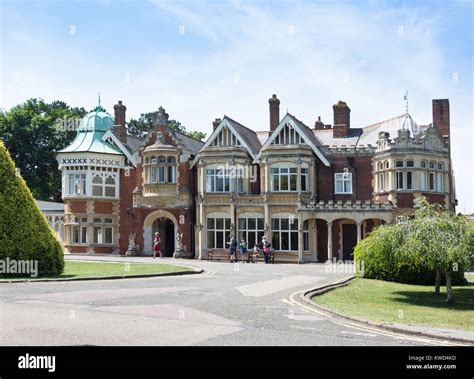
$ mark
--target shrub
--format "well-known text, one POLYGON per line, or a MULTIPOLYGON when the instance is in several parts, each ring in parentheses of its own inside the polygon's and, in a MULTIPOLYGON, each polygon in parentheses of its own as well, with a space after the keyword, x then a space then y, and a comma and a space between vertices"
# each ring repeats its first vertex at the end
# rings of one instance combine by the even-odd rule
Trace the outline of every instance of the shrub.
POLYGON ((473 229, 464 218, 457 216, 453 213, 422 201, 420 210, 416 213, 415 218, 401 224, 380 226, 371 233, 356 246, 354 253, 355 261, 363 261, 364 277, 403 283, 435 285, 437 270, 441 275, 441 283, 446 283, 446 270, 451 277, 452 284, 465 284, 464 272, 471 265, 473 229))
POLYGON ((62 273, 64 266, 64 259, 62 247, 55 234, 40 211, 31 193, 22 177, 16 173, 15 166, 4 144, 0 140, 0 260, 6 261, 7 256, 11 260, 38 260, 38 275, 58 275, 62 273))

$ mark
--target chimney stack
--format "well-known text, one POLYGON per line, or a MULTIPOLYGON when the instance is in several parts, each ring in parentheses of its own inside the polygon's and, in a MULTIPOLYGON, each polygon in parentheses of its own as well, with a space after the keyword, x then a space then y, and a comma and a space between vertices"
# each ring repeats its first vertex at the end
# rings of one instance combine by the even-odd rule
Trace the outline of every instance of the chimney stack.
POLYGON ((450 118, 449 99, 433 99, 432 104, 433 126, 437 131, 440 137, 447 147, 449 147, 450 129, 450 118))
POLYGON ((114 114, 115 118, 114 122, 115 126, 114 132, 121 142, 125 143, 127 142, 126 119, 126 106, 122 104, 122 103, 121 99, 117 102, 119 103, 114 105, 114 114))
POLYGON ((270 131, 273 132, 276 128, 278 125, 280 121, 279 110, 280 100, 278 99, 276 94, 273 94, 271 98, 268 100, 269 104, 270 116, 270 131))
POLYGON ((321 116, 318 116, 318 120, 315 122, 314 127, 316 129, 324 129, 325 127, 324 123, 321 120, 321 116))
POLYGON ((341 101, 337 101, 339 102, 333 106, 334 123, 333 128, 333 138, 344 138, 348 136, 350 125, 350 109, 345 102, 341 101))
POLYGON ((218 127, 221 122, 221 119, 220 118, 216 118, 212 123, 213 127, 213 131, 214 130, 218 127))

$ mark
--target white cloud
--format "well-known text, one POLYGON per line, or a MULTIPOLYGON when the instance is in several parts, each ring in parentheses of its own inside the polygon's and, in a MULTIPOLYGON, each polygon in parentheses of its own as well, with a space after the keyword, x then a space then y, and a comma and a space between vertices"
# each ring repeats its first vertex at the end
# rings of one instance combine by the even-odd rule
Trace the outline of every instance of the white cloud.
MULTIPOLYGON (((147 63, 140 61, 140 69, 129 67, 112 58, 108 67, 93 64, 86 52, 72 63, 63 57, 64 53, 48 41, 43 41, 43 56, 38 51, 34 66, 29 63, 23 66, 32 80, 20 86, 9 76, 4 84, 10 106, 32 96, 41 96, 47 99, 61 98, 75 105, 94 106, 96 93, 100 91, 109 112, 116 99, 122 99, 128 108, 129 115, 134 117, 163 105, 171 116, 181 121, 189 129, 210 132, 212 119, 227 114, 255 131, 268 128, 268 98, 275 92, 281 100, 281 116, 288 110, 311 127, 319 114, 326 123, 332 123, 332 104, 339 100, 347 101, 352 110, 351 122, 354 127, 364 126, 404 112, 403 94, 409 90, 411 114, 421 124, 431 123, 431 98, 450 98, 455 167, 457 171, 457 187, 461 208, 467 211, 474 211, 471 180, 468 175, 460 175, 461 167, 473 167, 473 140, 465 137, 472 134, 472 89, 461 76, 459 84, 452 82, 450 65, 457 63, 452 57, 446 57, 436 38, 437 31, 442 28, 443 20, 437 15, 429 16, 406 7, 395 9, 382 3, 363 10, 347 3, 297 3, 283 11, 281 6, 272 8, 272 3, 253 4, 237 2, 225 3, 215 2, 177 3, 154 1, 155 12, 164 12, 186 29, 182 39, 197 44, 172 54, 160 46, 146 48, 155 50, 154 59, 147 63), (130 73, 130 83, 123 80, 126 72, 130 73)), ((10 65, 16 65, 21 54, 10 65)))

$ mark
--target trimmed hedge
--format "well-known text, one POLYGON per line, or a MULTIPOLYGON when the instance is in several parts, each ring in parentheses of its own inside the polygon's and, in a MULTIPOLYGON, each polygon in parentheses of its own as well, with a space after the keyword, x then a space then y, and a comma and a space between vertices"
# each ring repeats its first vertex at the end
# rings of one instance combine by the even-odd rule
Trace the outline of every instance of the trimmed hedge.
MULTIPOLYGON (((369 278, 410 284, 435 285, 436 273, 430 268, 426 262, 417 255, 406 254, 403 250, 406 239, 410 232, 410 224, 396 224, 394 225, 383 225, 379 227, 358 243, 354 251, 355 260, 359 262, 363 262, 363 272, 359 272, 366 278, 369 278)), ((452 279, 452 285, 465 284, 464 271, 453 272, 452 279)), ((445 285, 445 274, 442 272, 442 284, 445 285)))
MULTIPOLYGON (((44 216, 40 211, 30 191, 22 177, 16 173, 15 165, 2 141, 0 141, 0 260, 4 261, 8 258, 12 260, 38 260, 38 272, 39 276, 60 275, 64 267, 64 258, 62 246, 44 216)), ((9 275, 0 273, 0 277, 9 275)), ((16 276, 19 274, 10 274, 16 276)))

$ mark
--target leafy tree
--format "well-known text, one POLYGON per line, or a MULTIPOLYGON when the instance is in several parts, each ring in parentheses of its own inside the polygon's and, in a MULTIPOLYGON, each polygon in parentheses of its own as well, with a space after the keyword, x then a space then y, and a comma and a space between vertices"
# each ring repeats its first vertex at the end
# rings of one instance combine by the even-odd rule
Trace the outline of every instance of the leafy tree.
POLYGON ((435 283, 435 293, 439 295, 442 278, 445 277, 447 292, 447 302, 451 304, 454 300, 452 288, 453 281, 462 282, 463 273, 472 266, 474 255, 474 227, 466 218, 438 205, 428 203, 426 199, 421 199, 419 203, 420 207, 415 213, 415 217, 409 219, 404 223, 393 225, 385 225, 376 229, 356 246, 354 254, 356 260, 363 263, 365 277, 408 283, 435 283))
POLYGON ((415 213, 415 218, 409 221, 410 231, 402 248, 403 255, 414 255, 424 261, 429 268, 436 273, 435 290, 436 295, 440 293, 441 277, 443 272, 446 278, 447 302, 451 304, 454 300, 452 288, 452 277, 454 273, 459 271, 463 272, 470 268, 472 257, 474 253, 472 226, 467 219, 436 204, 429 204, 425 198, 420 200, 420 209, 415 213))
POLYGON ((206 137, 206 133, 199 131, 191 131, 187 133, 188 136, 197 140, 204 141, 206 137))
MULTIPOLYGON (((128 123, 127 129, 129 134, 139 139, 143 139, 147 136, 148 132, 152 130, 155 124, 155 120, 158 114, 158 111, 153 111, 155 112, 142 113, 138 120, 132 118, 128 123)), ((187 131, 186 127, 180 122, 171 118, 168 122, 168 126, 173 129, 192 138, 204 140, 206 134, 202 132, 196 131, 187 131)))
POLYGON ((55 101, 49 104, 40 99, 32 98, 13 108, 4 114, 0 114, 0 139, 4 142, 21 173, 36 199, 61 201, 61 174, 58 168, 55 153, 69 144, 74 139, 80 119, 86 112, 84 108, 73 108, 61 101, 55 101))
POLYGON ((31 193, 22 177, 17 172, 14 164, 4 144, 0 140, 0 260, 8 258, 18 261, 38 261, 38 275, 59 275, 64 270, 64 259, 62 247, 55 234, 40 211, 31 193))

